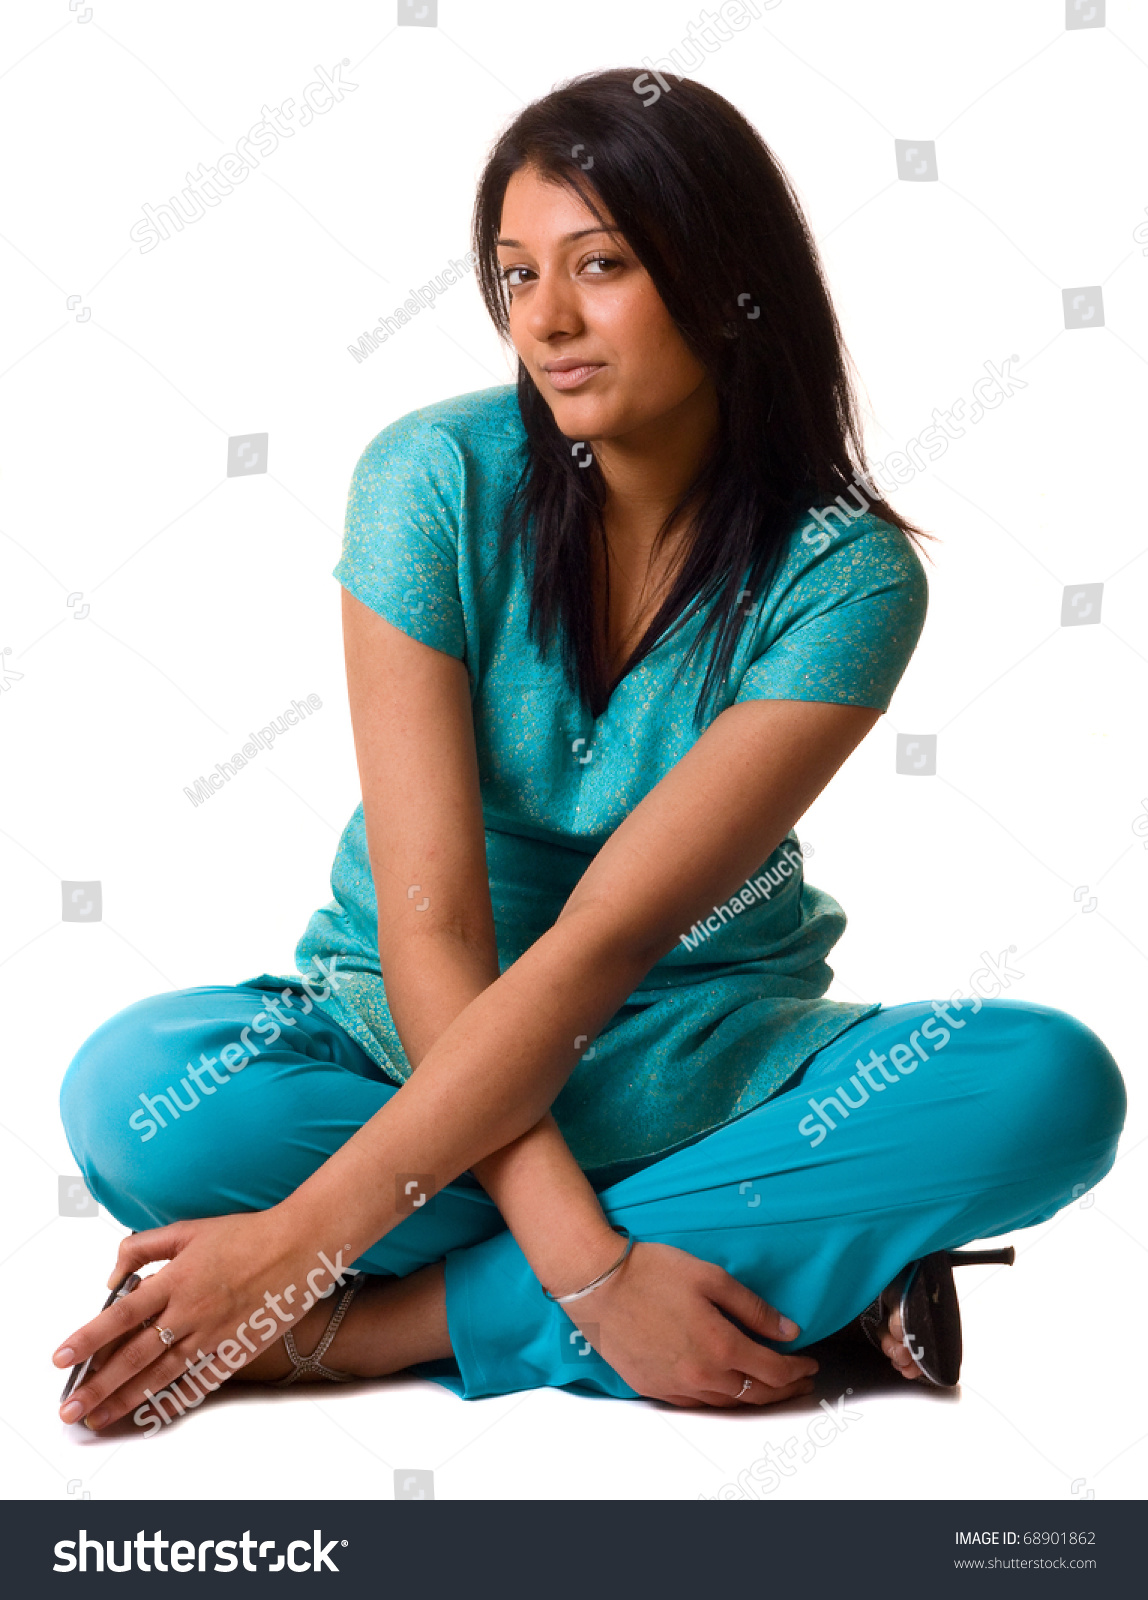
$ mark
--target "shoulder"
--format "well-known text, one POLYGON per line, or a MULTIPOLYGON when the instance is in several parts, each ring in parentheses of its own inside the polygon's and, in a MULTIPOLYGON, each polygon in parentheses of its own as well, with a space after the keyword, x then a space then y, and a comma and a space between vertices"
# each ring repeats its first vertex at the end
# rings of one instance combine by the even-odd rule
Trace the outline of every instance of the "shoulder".
POLYGON ((747 645, 747 668, 737 693, 738 700, 757 698, 812 700, 867 706, 885 712, 922 633, 929 595, 923 566, 908 534, 868 512, 832 516, 806 512, 794 525, 763 607, 754 611, 756 631, 747 645))
POLYGON ((402 629, 458 657, 464 650, 458 570, 468 548, 499 520, 494 514, 516 476, 506 452, 518 448, 524 438, 514 386, 506 385, 441 401, 404 414, 378 432, 361 453, 352 476, 346 507, 341 556, 333 574, 351 593, 402 629), (417 592, 418 623, 410 619, 417 592))
POLYGON ((355 475, 361 481, 378 473, 397 474, 401 477, 447 471, 454 467, 480 464, 492 456, 500 458, 524 445, 525 437, 514 384, 507 384, 445 399, 404 414, 379 431, 361 453, 355 475))
POLYGON ((848 517, 835 505, 830 513, 826 508, 804 512, 795 522, 779 568, 775 597, 785 611, 804 613, 886 596, 895 610, 923 621, 928 602, 928 585, 924 566, 913 540, 900 528, 870 511, 848 517))

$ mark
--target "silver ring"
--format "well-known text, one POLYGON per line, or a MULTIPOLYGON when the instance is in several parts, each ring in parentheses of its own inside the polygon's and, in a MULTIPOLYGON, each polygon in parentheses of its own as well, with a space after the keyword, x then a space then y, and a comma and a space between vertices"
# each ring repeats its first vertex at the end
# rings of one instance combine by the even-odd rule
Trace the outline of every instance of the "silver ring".
POLYGON ((743 1374, 743 1384, 736 1397, 739 1401, 745 1393, 752 1387, 752 1381, 749 1376, 743 1374))
POLYGON ((156 1325, 156 1331, 165 1347, 170 1347, 175 1341, 176 1335, 168 1328, 156 1325))

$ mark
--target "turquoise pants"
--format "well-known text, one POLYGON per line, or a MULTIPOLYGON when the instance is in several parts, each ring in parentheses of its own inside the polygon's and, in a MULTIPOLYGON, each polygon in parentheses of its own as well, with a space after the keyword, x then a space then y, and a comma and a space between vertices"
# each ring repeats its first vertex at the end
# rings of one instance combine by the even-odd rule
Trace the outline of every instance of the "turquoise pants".
MULTIPOLYGON (((1100 1037, 1073 1016, 1042 1004, 1003 999, 898 1004, 863 1020, 813 1056, 778 1095, 732 1122, 598 1191, 606 1215, 641 1240, 666 1242, 719 1265, 800 1325, 799 1349, 850 1323, 909 1259, 1045 1221, 1099 1181, 1113 1163, 1127 1103, 1119 1069, 1100 1037)), ((60 1092, 63 1121, 72 1151, 93 1196, 124 1226, 138 1231, 178 1220, 269 1208, 287 1196, 397 1092, 356 1042, 297 992, 269 1027, 266 992, 239 985, 192 988, 148 997, 114 1014, 81 1045, 60 1092), (240 1067, 233 1044, 244 1027, 257 1051, 240 1067)), ((402 1275, 444 1257, 447 1313, 455 1360, 418 1369, 468 1399, 551 1384, 633 1399, 634 1392, 549 1301, 486 1193, 465 1173, 365 1252, 355 1264, 369 1273, 402 1275)), ((570 1310, 593 1323, 593 1296, 570 1310)))

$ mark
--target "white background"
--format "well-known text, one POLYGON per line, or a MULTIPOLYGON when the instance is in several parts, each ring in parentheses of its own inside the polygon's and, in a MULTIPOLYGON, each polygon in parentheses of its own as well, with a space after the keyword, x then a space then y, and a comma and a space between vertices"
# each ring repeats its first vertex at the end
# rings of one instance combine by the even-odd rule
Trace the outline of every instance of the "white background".
MULTIPOLYGON (((491 138, 520 106, 568 76, 679 50, 699 6, 588 0, 576 7, 441 0, 437 27, 396 26, 396 3, 37 3, 7 9, 0 59, 2 193, 0 422, 0 813, 4 1318, 0 1389, 5 1493, 21 1496, 391 1496, 394 1468, 433 1468, 438 1498, 712 1496, 774 1443, 805 1434, 813 1407, 694 1415, 543 1390, 470 1404, 418 1380, 219 1400, 154 1439, 97 1439, 57 1422, 53 1345, 97 1308, 121 1228, 113 1219, 57 1215, 57 1178, 74 1170, 55 1108, 61 1075, 84 1037, 118 1008, 162 990, 288 970, 358 792, 343 674, 335 566, 347 485, 357 454, 385 423, 423 404, 510 378, 470 277, 361 363, 347 345, 466 247, 474 184, 491 138), (236 191, 146 255, 128 238, 145 202, 164 202, 278 104, 343 59, 355 91, 281 144, 236 191), (314 692, 324 706, 197 809, 182 791, 270 718, 314 692), (62 879, 100 880, 104 915, 96 926, 60 922, 62 879), (228 436, 268 432, 269 471, 226 478, 228 436)), ((816 851, 807 875, 849 911, 831 996, 897 1003, 962 989, 983 957, 1016 944, 1014 995, 1064 1007, 1101 1033, 1127 1076, 1132 1108, 1117 1167, 1093 1195, 1016 1238, 1018 1266, 963 1275, 966 1368, 959 1398, 900 1390, 858 1397, 861 1416, 771 1497, 1029 1496, 1081 1502, 1143 1493, 1148 1433, 1139 1367, 1147 1242, 1140 1002, 1148 975, 1148 777, 1144 758, 1148 525, 1137 489, 1145 432, 1148 248, 1143 108, 1148 90, 1148 9, 1110 0, 1106 27, 1065 31, 1065 0, 986 6, 901 0, 784 0, 695 69, 753 120, 791 175, 818 241, 866 403, 871 457, 902 447, 1008 355, 1026 384, 896 493, 902 511, 934 533, 927 630, 887 716, 798 827, 816 851), (896 733, 939 734, 935 777, 896 775, 896 733), (936 141, 939 182, 901 182, 894 140, 936 141), (1061 627, 1064 586, 1104 582, 1101 624, 1061 627), (1062 289, 1102 285, 1105 325, 1065 330, 1062 289)))

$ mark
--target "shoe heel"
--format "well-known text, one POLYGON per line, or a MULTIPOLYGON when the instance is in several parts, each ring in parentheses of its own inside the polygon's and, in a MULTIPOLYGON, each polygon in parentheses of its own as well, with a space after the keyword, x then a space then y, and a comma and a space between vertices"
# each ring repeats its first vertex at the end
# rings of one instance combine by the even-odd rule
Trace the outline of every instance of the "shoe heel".
POLYGON ((962 1250, 945 1252, 946 1258, 951 1267, 965 1264, 982 1264, 1011 1265, 1015 1263, 1016 1253, 1013 1246, 987 1250, 962 1250))

